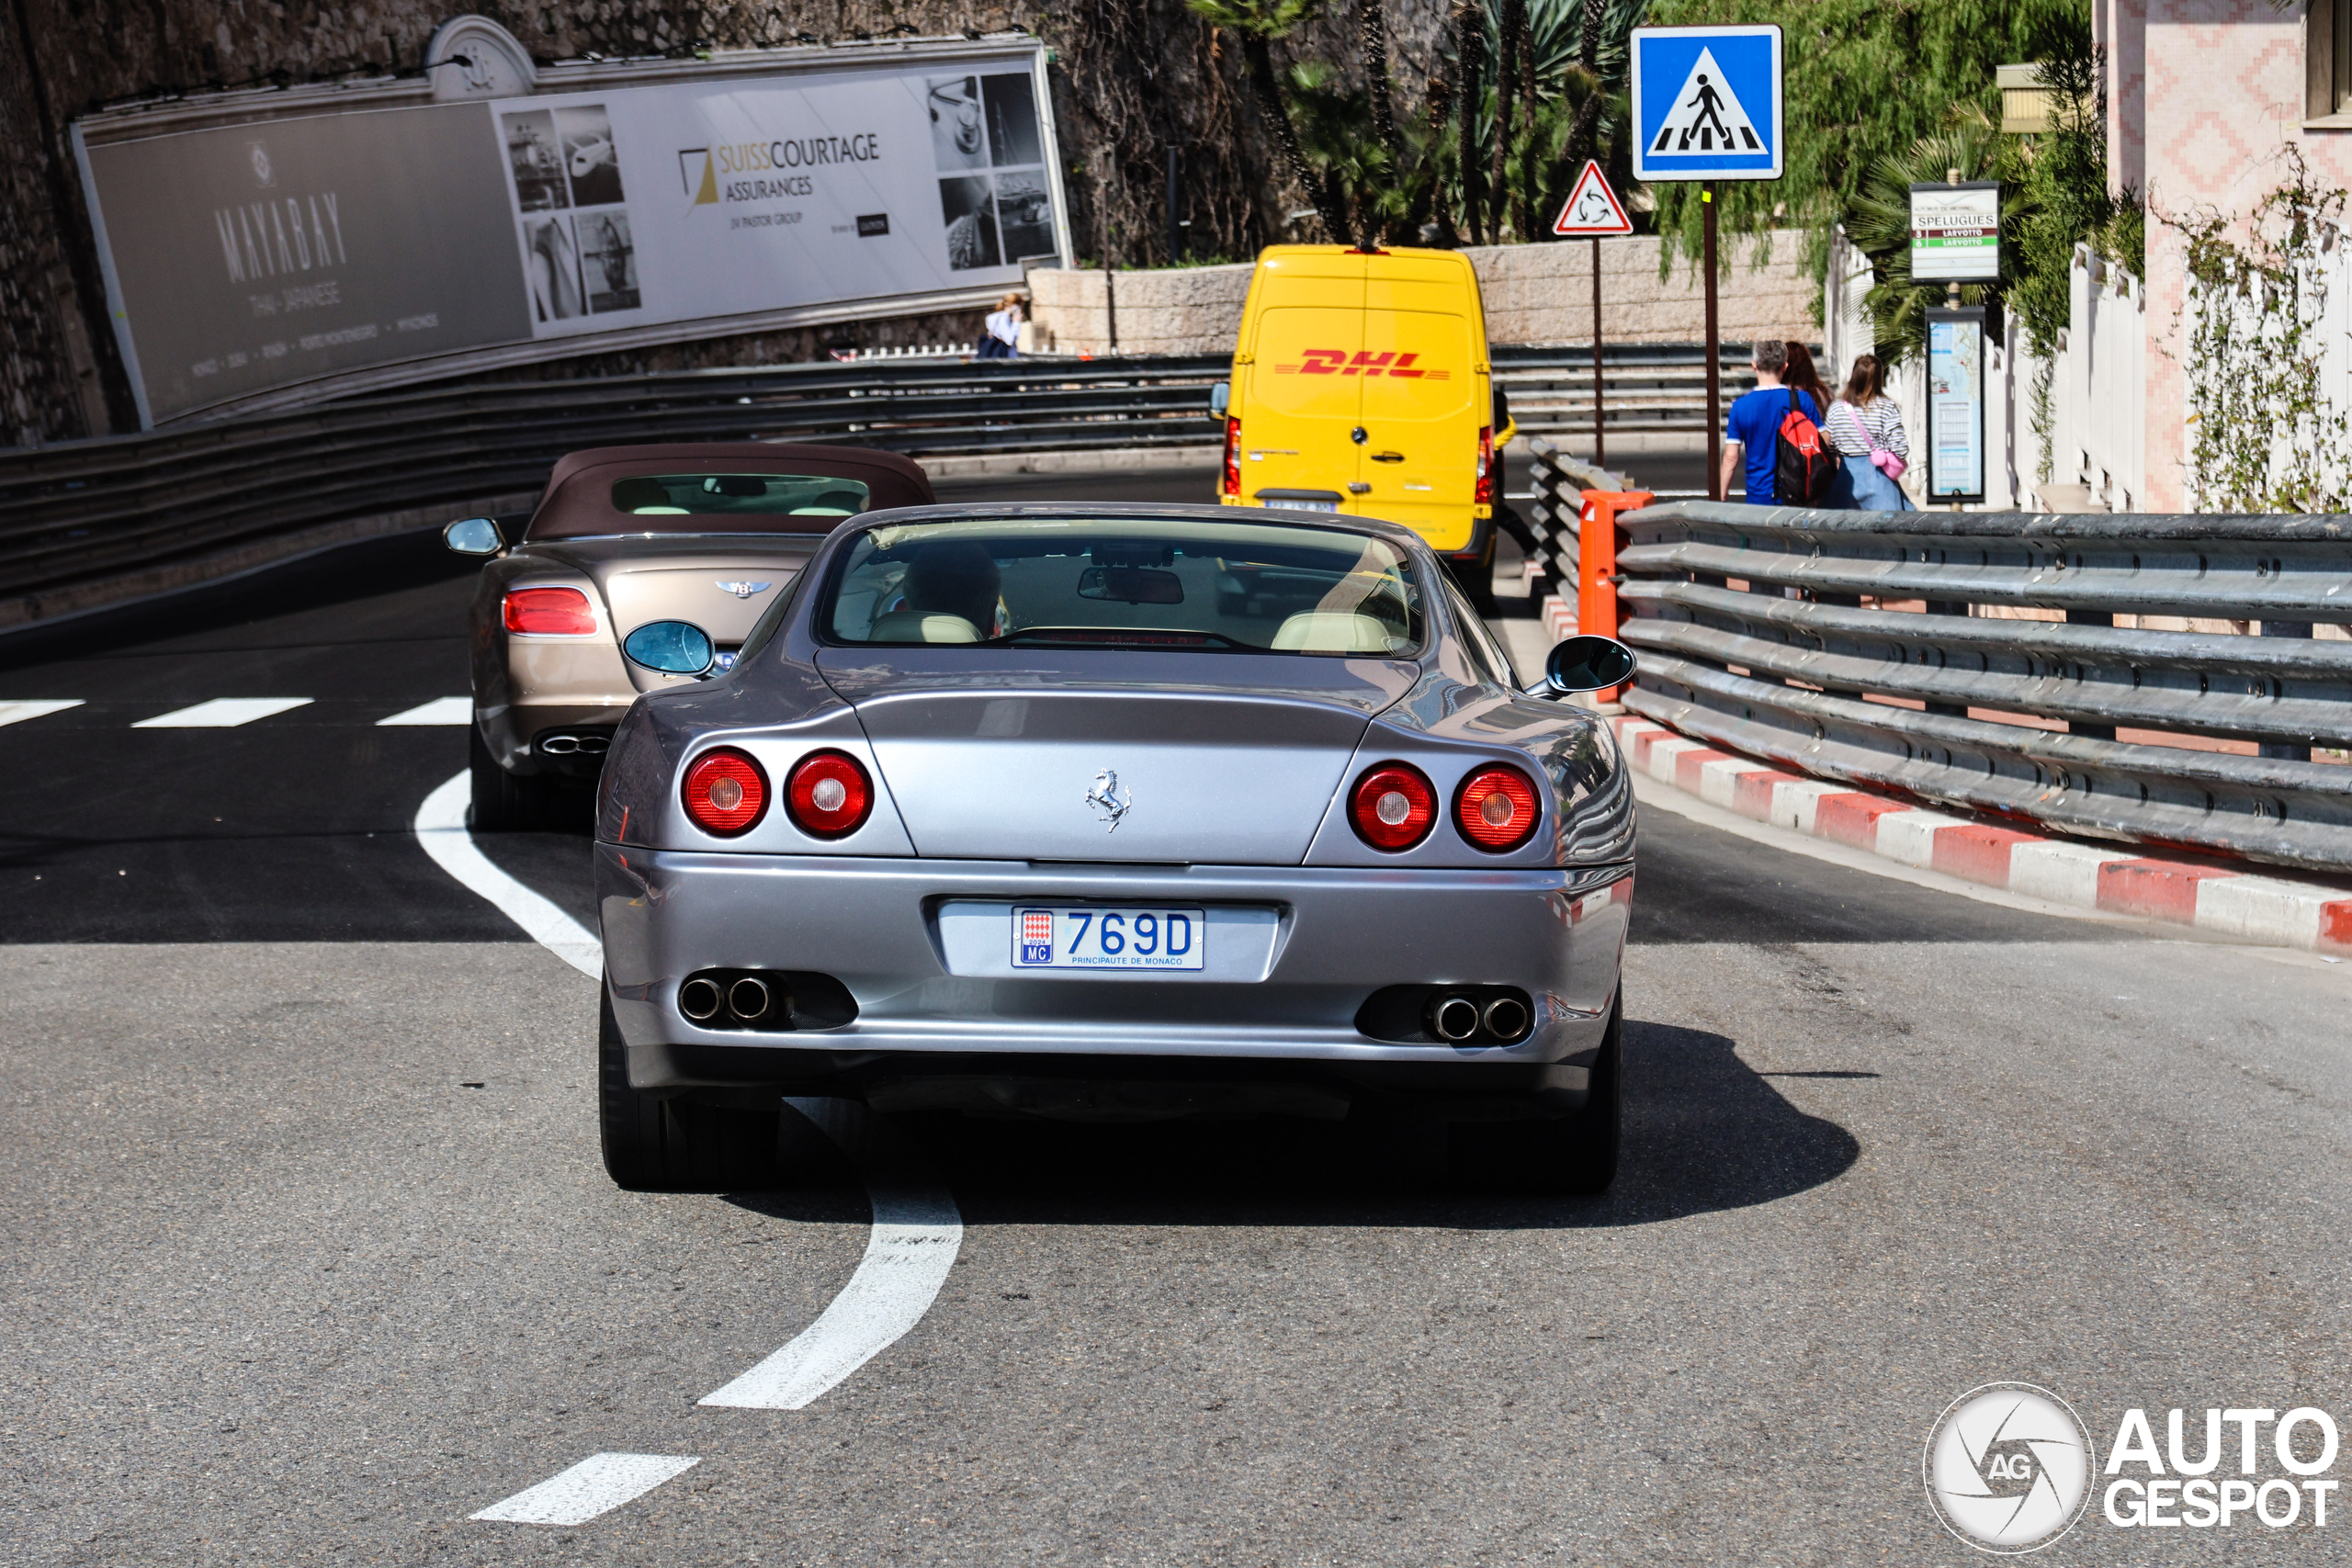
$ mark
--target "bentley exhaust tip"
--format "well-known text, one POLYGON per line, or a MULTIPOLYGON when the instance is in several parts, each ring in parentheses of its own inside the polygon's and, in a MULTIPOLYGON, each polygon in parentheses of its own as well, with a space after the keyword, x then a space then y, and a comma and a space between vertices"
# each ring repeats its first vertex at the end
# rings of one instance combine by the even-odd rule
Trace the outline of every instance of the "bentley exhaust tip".
POLYGON ((721 1006, 722 995, 719 987, 710 979, 698 977, 687 980, 679 989, 678 1003, 682 1014, 693 1022, 706 1022, 716 1017, 721 1006))
POLYGON ((1531 1020, 1528 1007, 1514 998, 1505 997, 1490 1000, 1485 1008, 1483 1017, 1486 1029, 1492 1036, 1504 1041, 1515 1040, 1528 1029, 1531 1020))
POLYGON ((1480 1013, 1476 1003, 1466 996, 1456 994, 1440 997, 1430 1010, 1431 1031, 1448 1043, 1459 1043, 1469 1039, 1479 1028, 1480 1013))
POLYGON ((749 1021, 763 1018, 770 1008, 771 997, 768 986, 758 978, 745 977, 738 980, 728 989, 727 999, 729 1010, 739 1020, 749 1021))

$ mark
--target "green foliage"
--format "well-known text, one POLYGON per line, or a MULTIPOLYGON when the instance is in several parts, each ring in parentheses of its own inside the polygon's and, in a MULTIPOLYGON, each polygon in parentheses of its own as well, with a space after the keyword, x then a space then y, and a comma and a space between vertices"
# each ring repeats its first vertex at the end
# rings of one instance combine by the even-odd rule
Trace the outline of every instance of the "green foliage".
MULTIPOLYGON (((2088 0, 1652 0, 1649 23, 1778 23, 1783 28, 1787 103, 1785 175, 1779 182, 1726 182, 1718 186, 1719 222, 1727 232, 1798 226, 1810 231, 1804 261, 1816 277, 1825 269, 1832 225, 1854 215, 1865 184, 1883 162, 1942 131, 1955 107, 1973 107, 1988 121, 1998 122, 1997 64, 2046 59, 2067 38, 2089 38, 2088 0)), ((1691 259, 1702 254, 1702 207, 1696 184, 1656 186, 1657 228, 1691 259)))
POLYGON ((2109 192, 2099 58, 2086 39, 2067 39, 2042 62, 2038 80, 2050 95, 2050 129, 2019 144, 2013 161, 2027 209, 2013 219, 2005 211, 2003 220, 2004 251, 2017 253, 2018 276, 2008 295, 2034 355, 2046 359, 2055 354, 2058 337, 2068 324, 2071 303, 2071 269, 2075 245, 2086 241, 2103 250, 2105 231, 2116 217, 2118 204, 2109 192))
POLYGON ((2346 478, 2352 466, 2352 437, 2346 413, 2327 396, 2323 378, 2329 270, 2322 241, 2344 229, 2347 192, 2318 186, 2296 146, 2281 148, 2289 177, 2256 207, 2241 243, 2226 237, 2233 225, 2218 212, 2204 209, 2172 225, 2187 241, 2188 334, 2186 351, 2190 447, 2188 478, 2192 502, 2201 511, 2335 513, 2352 506, 2346 478))
MULTIPOLYGON (((1598 158, 1621 195, 1630 189, 1629 104, 1626 83, 1630 31, 1642 23, 1652 0, 1600 0, 1595 69, 1588 72, 1580 62, 1588 0, 1525 0, 1537 104, 1534 115, 1515 114, 1506 164, 1513 205, 1523 198, 1537 232, 1511 236, 1524 243, 1547 239, 1549 222, 1566 201, 1586 158, 1598 158)), ((1474 126, 1480 168, 1490 166, 1498 119, 1494 72, 1499 51, 1502 0, 1481 0, 1486 37, 1481 88, 1474 126)), ((1460 210, 1458 153, 1446 158, 1439 186, 1443 199, 1460 210)), ((1441 48, 1441 68, 1458 82, 1460 68, 1456 47, 1451 39, 1441 48)))
MULTIPOLYGON (((1875 161, 1863 189, 1853 198, 1847 219, 1849 237, 1872 259, 1875 280, 1863 299, 1882 362, 1891 367, 1926 350, 1927 310, 1945 305, 1949 285, 1939 281, 1914 283, 1909 271, 1909 187, 1912 184, 1943 183, 1955 169, 1962 181, 2002 180, 2003 227, 2023 209, 2017 188, 2003 176, 2009 172, 2009 150, 1983 113, 1973 106, 1956 115, 1947 129, 1875 161)), ((2002 250, 2002 277, 1996 285, 1962 284, 1960 301, 1965 305, 1998 303, 2016 281, 2017 250, 2006 244, 2002 250)))

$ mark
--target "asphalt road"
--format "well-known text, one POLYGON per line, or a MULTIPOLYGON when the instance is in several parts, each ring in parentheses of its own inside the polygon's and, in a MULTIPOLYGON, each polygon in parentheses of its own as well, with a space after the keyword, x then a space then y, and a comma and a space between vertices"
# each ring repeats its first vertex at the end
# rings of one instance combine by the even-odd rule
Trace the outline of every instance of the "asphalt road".
MULTIPOLYGON (((1922 1500, 1920 1444, 1950 1400, 1995 1379, 2041 1383, 2074 1403, 2104 1456, 2126 1407, 2177 1407, 2347 1408, 2347 976, 2320 960, 2042 915, 1857 871, 1645 809, 1628 977, 1628 1156, 1607 1198, 1537 1202, 1447 1190, 1427 1150, 1288 1122, 1100 1130, 972 1122, 921 1151, 966 1226, 956 1267, 913 1332, 804 1410, 726 1410, 695 1403, 810 1325, 850 1280, 869 1240, 865 1189, 812 1140, 788 1191, 645 1196, 614 1190, 597 1165, 590 1089, 595 988, 427 860, 408 830, 423 795, 464 765, 462 728, 378 721, 462 691, 466 569, 432 550, 393 547, 0 648, 0 701, 81 699, 85 705, 0 728, 0 1563, 1302 1563, 1975 1562, 1922 1500), (600 1452, 695 1457, 694 1468, 576 1529, 467 1518, 600 1452), (238 728, 136 729, 133 723, 218 698, 311 699, 238 728)), ((2328 1529, 2118 1529, 2094 1507, 2045 1562, 2340 1562, 2328 1529)), ((584 918, 579 838, 484 840, 498 863, 584 918)), ((1182 474, 1118 480, 1124 493, 1197 493, 1182 474)))

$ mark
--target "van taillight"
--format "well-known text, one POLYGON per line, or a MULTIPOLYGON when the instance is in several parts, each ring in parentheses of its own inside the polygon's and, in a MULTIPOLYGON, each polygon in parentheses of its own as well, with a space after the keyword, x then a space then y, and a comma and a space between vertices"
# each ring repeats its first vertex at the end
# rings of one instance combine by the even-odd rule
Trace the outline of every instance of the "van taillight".
POLYGON ((1238 499, 1241 495, 1239 434, 1239 422, 1238 418, 1228 418, 1226 423, 1224 462, 1222 487, 1225 495, 1238 499))
POLYGON ((503 597, 503 622, 508 632, 529 635, 588 636, 597 633, 596 620, 585 593, 571 587, 542 587, 510 590, 503 597))
POLYGON ((1479 432, 1477 466, 1474 504, 1490 506, 1496 502, 1495 456, 1492 427, 1482 427, 1479 432))

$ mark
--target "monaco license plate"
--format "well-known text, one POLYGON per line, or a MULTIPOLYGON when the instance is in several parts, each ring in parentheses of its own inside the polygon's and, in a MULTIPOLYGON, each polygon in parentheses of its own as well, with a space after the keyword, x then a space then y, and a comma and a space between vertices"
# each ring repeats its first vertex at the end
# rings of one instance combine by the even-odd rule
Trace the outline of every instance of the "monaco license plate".
POLYGON ((1141 907, 1013 907, 1011 914, 1012 963, 1017 968, 1160 970, 1200 970, 1204 965, 1206 923, 1202 908, 1141 907))
POLYGON ((1335 513, 1340 510, 1337 501, 1298 498, 1261 499, 1259 504, 1264 508, 1274 508, 1335 513))

